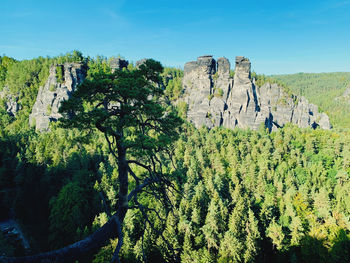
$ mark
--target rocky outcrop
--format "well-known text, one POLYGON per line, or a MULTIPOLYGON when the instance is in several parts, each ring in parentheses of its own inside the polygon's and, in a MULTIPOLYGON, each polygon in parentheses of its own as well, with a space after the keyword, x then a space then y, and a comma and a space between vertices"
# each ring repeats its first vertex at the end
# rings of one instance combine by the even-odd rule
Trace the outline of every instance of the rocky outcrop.
POLYGON ((230 62, 225 58, 219 58, 216 63, 212 56, 203 56, 194 61, 185 64, 183 81, 184 93, 183 99, 188 105, 187 117, 196 127, 205 126, 209 128, 220 126, 231 128, 235 127, 257 129, 263 124, 271 131, 283 126, 289 122, 296 124, 300 127, 307 127, 327 129, 331 128, 328 116, 323 113, 319 113, 317 106, 311 104, 303 97, 299 98, 286 92, 276 84, 266 83, 260 87, 255 84, 255 80, 251 78, 251 64, 248 59, 240 56, 236 57, 234 78, 230 72, 230 62))
POLYGON ((68 100, 72 92, 74 92, 76 88, 84 79, 86 75, 86 69, 84 65, 80 63, 67 63, 60 65, 55 65, 51 67, 48 79, 44 86, 39 88, 38 95, 29 118, 30 125, 35 125, 37 130, 44 131, 48 129, 50 122, 58 120, 61 116, 59 112, 59 108, 63 100, 68 100))
POLYGON ((341 96, 335 98, 334 100, 339 101, 341 101, 350 102, 350 88, 346 88, 346 89, 341 96))
MULTIPOLYGON (((48 79, 43 87, 40 87, 35 103, 32 109, 32 112, 29 117, 29 122, 31 125, 35 125, 37 130, 42 131, 48 130, 50 122, 58 120, 61 116, 59 109, 63 100, 68 100, 77 87, 86 77, 87 69, 85 65, 80 63, 66 63, 59 65, 55 65, 51 67, 48 79)), ((128 61, 118 58, 110 60, 109 64, 112 70, 121 69, 128 66, 128 61)))
MULTIPOLYGON (((327 114, 319 113, 317 106, 309 103, 305 98, 289 95, 283 89, 276 84, 266 83, 260 87, 256 85, 255 81, 251 76, 251 62, 245 57, 236 57, 234 76, 230 71, 231 66, 229 60, 223 57, 216 60, 211 56, 207 55, 199 57, 196 61, 189 62, 185 64, 183 81, 184 93, 181 99, 188 103, 187 117, 196 127, 205 126, 212 128, 217 126, 246 128, 257 129, 263 124, 271 130, 275 130, 289 122, 296 124, 301 127, 307 127, 329 129, 331 126, 327 114)), ((61 117, 59 110, 62 101, 67 100, 86 76, 86 66, 79 63, 66 63, 59 65, 55 65, 50 68, 50 73, 46 84, 40 88, 29 119, 30 124, 34 124, 37 130, 42 131, 48 130, 49 123, 61 117)), ((110 65, 113 70, 128 67, 128 62, 119 58, 110 61, 110 65)), ((17 112, 19 108, 16 100, 7 99, 8 103, 8 111, 17 112)), ((137 62, 138 67, 144 60, 137 62)))
POLYGON ((20 103, 18 101, 18 96, 16 96, 10 93, 9 89, 7 87, 3 87, 5 88, 0 92, 0 99, 3 99, 5 102, 5 108, 7 112, 10 116, 16 116, 17 112, 22 108, 20 103))
POLYGON ((129 63, 128 61, 120 58, 112 58, 114 59, 110 60, 109 64, 112 69, 113 72, 115 69, 119 69, 126 68, 128 67, 129 63))
POLYGON ((350 96, 350 88, 347 88, 342 95, 344 98, 349 98, 350 96))

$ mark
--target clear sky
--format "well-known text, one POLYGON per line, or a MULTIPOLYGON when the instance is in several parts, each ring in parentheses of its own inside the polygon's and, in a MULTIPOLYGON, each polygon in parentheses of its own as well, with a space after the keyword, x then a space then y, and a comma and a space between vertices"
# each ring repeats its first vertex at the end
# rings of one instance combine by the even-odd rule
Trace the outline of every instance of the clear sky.
POLYGON ((90 56, 102 55, 107 56, 121 55, 132 62, 145 57, 151 57, 162 62, 166 66, 183 66, 185 62, 195 60, 197 56, 210 54, 217 58, 223 56, 229 58, 232 64, 236 55, 248 57, 252 62, 252 68, 258 73, 270 74, 304 72, 321 72, 350 71, 350 0, 294 0, 264 1, 252 0, 248 1, 192 0, 159 1, 147 0, 0 0, 0 53, 19 59, 25 59, 40 56, 54 56, 77 49, 90 56))

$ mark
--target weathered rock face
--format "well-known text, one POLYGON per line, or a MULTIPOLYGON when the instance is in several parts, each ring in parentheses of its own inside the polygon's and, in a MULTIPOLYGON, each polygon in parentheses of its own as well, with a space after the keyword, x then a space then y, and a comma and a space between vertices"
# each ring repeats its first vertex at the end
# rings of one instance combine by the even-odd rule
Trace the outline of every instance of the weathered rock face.
POLYGON ((22 108, 18 101, 18 97, 14 95, 12 95, 7 87, 3 87, 5 88, 0 92, 0 98, 3 99, 4 99, 5 103, 6 110, 8 114, 12 116, 16 116, 17 112, 22 108))
POLYGON ((188 118, 194 122, 196 126, 200 126, 204 125, 208 127, 212 127, 220 124, 220 114, 221 106, 225 105, 222 99, 212 101, 217 107, 211 107, 210 102, 214 87, 213 82, 213 76, 216 72, 216 64, 212 56, 202 56, 196 61, 186 63, 184 70, 184 76, 183 83, 186 95, 188 95, 185 99, 189 106, 188 118), (210 112, 220 110, 213 117, 210 112))
MULTIPOLYGON (((35 125, 37 130, 42 131, 48 130, 50 122, 58 120, 62 115, 58 112, 62 102, 69 99, 71 95, 76 89, 78 85, 82 83, 86 76, 87 70, 86 66, 80 63, 66 63, 61 65, 55 65, 51 67, 48 79, 44 86, 39 88, 38 95, 29 118, 30 125, 35 125)), ((118 58, 117 58, 110 61, 110 66, 112 70, 121 69, 128 66, 128 61, 118 58)))
POLYGON ((74 92, 77 86, 83 81, 86 76, 86 69, 84 65, 79 63, 64 63, 66 64, 52 66, 50 69, 50 73, 47 81, 44 86, 39 88, 38 95, 29 118, 30 125, 35 125, 37 130, 44 131, 48 129, 50 122, 55 121, 62 116, 58 111, 63 100, 68 100, 72 92, 74 92))
POLYGON ((109 64, 112 69, 112 70, 125 68, 128 67, 129 63, 128 61, 120 58, 115 58, 111 60, 109 64))
POLYGON ((241 57, 236 57, 235 66, 235 73, 234 77, 230 77, 230 62, 225 58, 219 58, 216 63, 212 56, 203 56, 194 61, 186 63, 184 69, 184 77, 183 81, 184 93, 183 99, 188 103, 188 110, 187 117, 196 127, 205 126, 209 128, 220 126, 231 128, 235 127, 257 129, 262 123, 272 131, 282 126, 289 122, 296 124, 300 127, 307 127, 327 129, 331 128, 328 116, 323 113, 319 113, 317 106, 311 104, 303 97, 290 96, 280 87, 276 84, 267 83, 260 87, 255 85, 255 81, 251 77, 251 63, 247 58, 241 57))

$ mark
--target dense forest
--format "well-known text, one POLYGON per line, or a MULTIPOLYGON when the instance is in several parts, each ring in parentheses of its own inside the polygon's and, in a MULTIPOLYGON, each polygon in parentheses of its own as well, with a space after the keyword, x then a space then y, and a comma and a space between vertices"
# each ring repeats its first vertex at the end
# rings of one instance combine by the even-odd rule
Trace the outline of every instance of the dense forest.
MULTIPOLYGON (((326 131, 318 129, 303 129, 290 125, 269 134, 263 126, 258 131, 218 128, 210 130, 204 128, 196 129, 184 120, 180 128, 179 138, 168 147, 167 155, 157 154, 162 163, 161 172, 166 174, 171 185, 158 193, 166 198, 144 191, 137 197, 142 207, 147 207, 146 216, 141 209, 128 209, 123 225, 123 245, 119 254, 122 262, 319 262, 350 262, 350 133, 348 129, 350 122, 350 111, 345 102, 334 99, 344 94, 350 74, 335 73, 320 75, 301 74, 275 77, 286 82, 292 91, 305 96, 329 114, 336 129, 326 131)), ((5 97, 0 102, 0 197, 1 221, 12 217, 19 224, 30 245, 30 249, 24 249, 19 242, 12 241, 4 234, 0 232, 0 256, 21 256, 56 249, 80 240, 105 224, 117 209, 119 186, 117 182, 118 166, 102 133, 83 131, 77 128, 63 128, 60 123, 52 123, 49 132, 36 132, 34 127, 29 126, 28 118, 39 88, 47 79, 50 65, 75 61, 84 63, 89 67, 88 76, 97 68, 108 71, 108 59, 103 57, 91 58, 83 56, 80 52, 75 51, 58 57, 17 61, 6 56, 0 57, 0 89, 6 88, 17 97, 22 109, 14 116, 10 116, 5 109, 5 97)), ((181 95, 182 70, 166 67, 161 76, 165 100, 169 105, 181 95)), ((86 262, 110 262, 118 240, 112 239, 99 252, 86 258, 86 262)), ((136 176, 142 176, 143 170, 135 166, 133 170, 136 175, 130 174, 130 187, 135 185, 136 176)), ((186 105, 179 103, 176 109, 179 116, 186 117, 186 105)), ((131 63, 128 68, 131 72, 134 67, 131 63)))

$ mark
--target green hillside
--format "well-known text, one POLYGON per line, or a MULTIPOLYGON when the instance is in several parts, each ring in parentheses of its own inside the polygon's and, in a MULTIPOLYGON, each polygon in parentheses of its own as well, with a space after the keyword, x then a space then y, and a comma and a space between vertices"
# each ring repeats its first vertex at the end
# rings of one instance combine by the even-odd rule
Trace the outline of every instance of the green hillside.
POLYGON ((350 97, 344 98, 342 96, 346 89, 350 87, 350 72, 337 72, 335 73, 303 73, 283 75, 273 75, 272 77, 277 79, 285 83, 289 86, 292 92, 298 95, 301 95, 305 97, 312 103, 318 105, 320 110, 326 112, 329 116, 333 127, 337 129, 348 129, 350 126, 350 97))
MULTIPOLYGON (((170 133, 176 140, 158 133, 167 129, 171 115, 164 114, 157 105, 166 104, 166 111, 175 110, 168 100, 175 100, 181 93, 181 70, 167 68, 158 76, 153 69, 145 72, 152 76, 152 82, 144 82, 145 71, 130 67, 112 72, 105 57, 87 58, 78 52, 60 57, 17 61, 2 57, 1 83, 18 96, 23 107, 16 116, 8 116, 3 101, 0 105, 0 198, 1 220, 15 219, 29 241, 31 250, 26 252, 17 241, 0 232, 0 262, 9 262, 3 256, 21 256, 60 248, 83 239, 110 223, 118 212, 121 188, 119 151, 112 147, 116 141, 127 142, 129 166, 127 192, 131 195, 135 189, 142 189, 127 202, 128 210, 122 223, 123 244, 119 256, 124 263, 141 262, 225 263, 234 262, 349 262, 350 244, 350 133, 340 129, 346 126, 348 120, 339 118, 335 130, 303 129, 289 124, 269 134, 263 127, 258 131, 220 128, 209 130, 205 128, 196 129, 185 121, 177 128, 171 129, 170 133), (74 128, 60 122, 52 123, 48 132, 37 132, 27 121, 39 87, 47 80, 50 64, 78 61, 88 65, 87 79, 73 101, 78 106, 74 128), (123 102, 118 96, 133 96, 123 111, 142 105, 136 115, 113 116, 111 121, 98 123, 104 131, 124 125, 123 135, 116 133, 116 137, 86 125, 95 118, 107 118, 110 112, 98 109, 102 104, 95 101, 101 98, 123 102), (156 92, 154 97, 139 91, 139 83, 156 92), (154 116, 161 116, 162 129, 155 129, 154 116), (142 126, 135 122, 138 117, 145 120, 142 126), (164 180, 148 183, 156 177, 164 180), (146 114, 151 114, 152 118, 145 118, 146 114)), ((301 83, 314 83, 312 88, 295 90, 334 115, 338 111, 333 105, 329 97, 336 98, 343 93, 350 78, 350 74, 334 73, 323 81, 307 80, 308 74, 277 76, 294 90, 292 81, 301 75, 301 83), (344 76, 343 84, 334 84, 334 76, 344 76)), ((115 234, 93 252, 76 262, 110 262, 118 241, 115 234)), ((178 105, 178 114, 183 117, 185 109, 183 105, 178 105)), ((111 112, 116 113, 120 110, 115 105, 111 112)), ((163 68, 153 61, 159 71, 163 68)))

